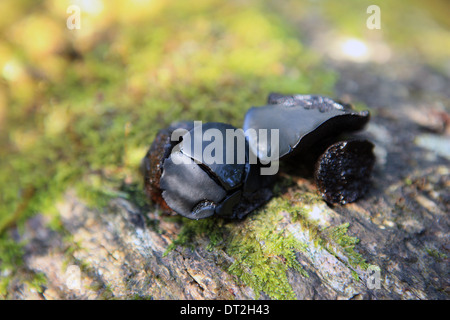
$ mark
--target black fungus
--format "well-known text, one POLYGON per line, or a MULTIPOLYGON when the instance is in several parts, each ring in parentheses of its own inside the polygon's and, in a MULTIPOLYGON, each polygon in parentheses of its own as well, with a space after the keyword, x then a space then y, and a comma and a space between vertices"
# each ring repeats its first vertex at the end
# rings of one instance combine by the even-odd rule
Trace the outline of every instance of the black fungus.
POLYGON ((281 159, 291 153, 300 155, 308 153, 311 148, 322 141, 338 136, 344 133, 360 130, 369 122, 370 115, 368 111, 356 112, 328 98, 318 96, 304 95, 283 96, 278 94, 271 94, 268 100, 271 104, 264 106, 250 108, 245 116, 243 129, 247 132, 251 128, 257 133, 249 136, 250 149, 262 160, 268 160, 275 150, 281 159), (271 144, 272 130, 278 130, 279 138, 276 144, 271 144), (261 138, 260 129, 265 129, 268 139, 261 138))
POLYGON ((250 166, 248 152, 248 145, 243 133, 230 125, 221 123, 206 123, 201 126, 192 126, 178 141, 168 143, 167 138, 168 134, 173 132, 177 125, 172 125, 171 130, 163 131, 161 136, 157 136, 144 161, 144 177, 148 194, 153 195, 163 207, 191 219, 202 219, 216 214, 228 218, 241 218, 268 200, 272 195, 269 185, 273 182, 273 177, 265 177, 258 174, 258 164, 250 166), (234 144, 220 143, 222 158, 216 158, 217 147, 211 155, 213 158, 209 159, 207 149, 214 140, 205 140, 203 135, 210 129, 217 130, 218 136, 226 137, 228 129, 236 134, 234 144), (230 154, 235 156, 227 159, 230 154), (243 152, 243 157, 241 157, 239 152, 243 152), (152 169, 152 164, 158 168, 152 169))
POLYGON ((369 190, 371 173, 375 162, 375 157, 373 151, 374 145, 370 142, 366 140, 354 140, 350 141, 341 141, 330 146, 319 158, 316 165, 315 176, 315 182, 322 196, 328 203, 334 204, 338 203, 343 204, 354 202, 369 190))
POLYGON ((372 143, 364 140, 339 141, 344 133, 349 133, 360 130, 366 125, 370 118, 369 111, 355 112, 350 106, 322 96, 314 95, 284 95, 273 93, 268 96, 268 105, 250 108, 245 116, 243 127, 241 131, 228 124, 213 122, 196 126, 194 122, 179 122, 159 132, 142 162, 146 194, 166 212, 174 212, 191 219, 199 219, 216 215, 227 218, 242 218, 269 200, 273 195, 272 188, 277 175, 263 175, 260 170, 281 159, 283 162, 292 161, 297 164, 309 161, 313 164, 315 181, 325 201, 332 204, 338 203, 343 204, 355 201, 366 193, 370 184, 370 176, 375 160, 372 143), (185 129, 184 134, 172 140, 171 136, 178 128, 185 129), (234 135, 232 145, 226 131, 231 131, 234 135), (218 132, 205 140, 205 132, 218 132), (278 139, 271 140, 273 134, 278 134, 278 139), (214 141, 220 136, 223 141, 214 141), (256 162, 250 160, 255 158, 256 162))

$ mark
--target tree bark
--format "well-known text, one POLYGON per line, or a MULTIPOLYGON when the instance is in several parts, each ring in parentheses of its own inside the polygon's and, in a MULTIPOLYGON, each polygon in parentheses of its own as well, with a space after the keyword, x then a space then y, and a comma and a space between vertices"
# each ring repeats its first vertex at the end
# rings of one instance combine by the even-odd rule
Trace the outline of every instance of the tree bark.
MULTIPOLYGON (((331 207, 319 201, 309 207, 320 230, 349 223, 348 234, 360 240, 355 249, 368 263, 380 268, 379 288, 372 287, 373 274, 350 264, 344 248, 332 242, 316 242, 310 231, 285 211, 280 210, 277 225, 305 245, 305 249, 295 251, 295 258, 309 276, 287 267, 286 276, 296 299, 449 299, 449 210, 450 190, 448 112, 435 101, 449 102, 450 98, 445 90, 450 87, 450 80, 422 65, 391 64, 386 66, 358 65, 333 62, 329 65, 342 75, 336 87, 337 95, 351 101, 364 101, 372 110, 372 119, 366 131, 360 135, 374 142, 377 161, 369 194, 356 203, 331 207), (431 77, 441 84, 441 90, 430 91, 426 83, 431 77), (407 79, 398 77, 395 82, 389 74, 400 75, 407 71, 415 76, 407 79)), ((10 298, 81 299, 123 298, 182 299, 265 299, 272 297, 263 290, 259 292, 231 273, 229 268, 236 260, 225 245, 209 248, 209 239, 201 236, 195 238, 191 246, 177 246, 165 255, 167 248, 179 234, 184 221, 163 218, 154 210, 145 212, 129 201, 118 198, 101 210, 89 208, 70 191, 59 207, 64 231, 54 231, 47 226, 47 215, 38 215, 30 219, 16 237, 18 241, 26 240, 24 267, 9 283, 10 298), (25 280, 28 273, 45 275, 46 281, 37 291, 25 280), (81 286, 71 285, 68 269, 76 272, 79 267, 81 286)), ((295 184, 281 195, 295 202, 295 196, 305 191, 316 193, 313 185, 304 179, 294 177, 295 184)), ((244 229, 253 222, 251 217, 239 222, 229 223, 227 227, 244 229)))

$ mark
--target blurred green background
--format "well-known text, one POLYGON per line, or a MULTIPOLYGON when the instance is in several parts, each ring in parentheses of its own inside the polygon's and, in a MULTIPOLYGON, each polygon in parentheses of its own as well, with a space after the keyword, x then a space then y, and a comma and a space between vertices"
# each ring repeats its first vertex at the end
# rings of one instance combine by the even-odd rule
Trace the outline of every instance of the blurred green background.
POLYGON ((263 105, 269 92, 314 93, 333 96, 335 82, 340 75, 322 63, 326 59, 340 59, 357 63, 384 63, 396 56, 413 56, 441 73, 449 74, 450 39, 449 24, 450 3, 446 0, 404 1, 224 1, 218 0, 192 1, 135 0, 131 1, 99 0, 72 1, 54 0, 1 0, 0 8, 0 270, 13 269, 20 261, 20 245, 12 241, 7 231, 35 213, 42 213, 51 216, 54 229, 59 227, 58 213, 55 206, 69 187, 91 205, 101 207, 111 197, 141 198, 141 178, 138 167, 157 130, 176 120, 189 119, 227 122, 240 127, 245 112, 251 105, 263 105), (370 30, 366 27, 367 7, 374 4, 381 8, 381 30, 370 30), (67 29, 68 7, 74 3, 81 9, 80 29, 67 29), (302 22, 321 17, 312 23, 302 22))

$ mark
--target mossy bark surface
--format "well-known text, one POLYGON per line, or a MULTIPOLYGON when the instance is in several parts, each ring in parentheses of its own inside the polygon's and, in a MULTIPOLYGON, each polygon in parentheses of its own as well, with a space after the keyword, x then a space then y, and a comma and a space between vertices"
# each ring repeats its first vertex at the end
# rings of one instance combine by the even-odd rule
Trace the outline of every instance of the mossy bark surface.
MULTIPOLYGON (((333 35, 321 31, 331 30, 330 19, 346 31, 354 16, 334 16, 324 10, 295 11, 296 3, 283 4, 270 3, 269 8, 247 7, 244 12, 236 2, 230 9, 233 14, 216 30, 208 19, 198 19, 185 7, 177 11, 165 6, 167 12, 188 12, 179 18, 193 27, 186 31, 170 19, 167 40, 163 31, 154 41, 166 41, 165 46, 151 43, 147 49, 156 56, 153 46, 167 50, 171 55, 160 54, 159 66, 145 66, 156 72, 148 77, 139 72, 139 64, 128 70, 131 81, 123 81, 122 66, 114 61, 125 54, 127 46, 142 45, 133 28, 118 41, 130 41, 116 47, 116 55, 111 56, 111 73, 101 72, 105 87, 94 85, 86 93, 81 85, 70 97, 77 110, 67 109, 71 121, 55 133, 47 133, 34 150, 31 143, 23 147, 28 156, 41 165, 42 171, 11 158, 20 175, 13 170, 3 171, 3 175, 13 189, 5 199, 20 192, 22 198, 6 207, 2 222, 0 297, 13 299, 449 299, 450 166, 449 137, 450 76, 439 59, 447 46, 436 43, 424 45, 431 38, 424 33, 417 52, 392 50, 386 61, 380 56, 363 63, 340 59, 331 55, 333 35), (371 111, 371 120, 365 131, 358 135, 375 143, 376 162, 369 192, 355 203, 331 206, 323 201, 310 177, 302 175, 293 168, 283 168, 272 200, 240 221, 228 221, 215 218, 196 221, 163 215, 154 204, 143 199, 143 187, 136 168, 151 141, 146 141, 162 124, 185 115, 211 121, 231 119, 236 126, 248 106, 264 101, 266 93, 281 87, 284 93, 318 94, 334 92, 334 97, 371 111), (246 32, 248 19, 266 22, 258 39, 246 32), (223 49, 246 47, 258 40, 275 51, 264 51, 256 44, 248 54, 223 49), (212 44, 198 51, 192 44, 178 41, 191 35, 196 44, 212 44), (195 71, 172 63, 195 58, 195 71), (92 95, 98 112, 102 116, 92 117, 92 95), (304 48, 297 40, 296 28, 300 29, 304 48), (50 202, 58 203, 49 213, 50 202), (216 49, 222 54, 207 55, 216 49), (117 101, 117 92, 126 92, 117 101), (57 135, 69 140, 54 140, 57 135), (108 107, 114 102, 122 107, 108 107), (117 142, 111 145, 103 142, 109 140, 117 142), (222 68, 231 72, 223 76, 222 68), (260 57, 257 66, 253 57, 260 57), (20 254, 22 262, 14 261, 20 254)), ((72 58, 87 70, 81 74, 93 75, 90 67, 103 59, 102 40, 92 39, 94 51, 81 52, 85 60, 72 58)), ((56 103, 64 105, 67 82, 60 85, 49 84, 56 103)), ((32 139, 18 129, 9 136, 18 138, 14 147, 22 153, 20 144, 32 139)), ((383 10, 383 28, 389 26, 389 13, 383 10)), ((345 15, 344 9, 330 5, 329 10, 345 15)), ((44 107, 42 114, 48 127, 57 122, 47 119, 44 107)), ((213 2, 207 12, 220 16, 213 2)), ((136 55, 135 60, 147 64, 148 58, 136 55)), ((33 106, 48 106, 45 101, 33 101, 33 106)), ((450 39, 436 30, 436 39, 450 39)), ((22 119, 11 112, 10 119, 22 119)), ((16 101, 18 106, 29 102, 16 101)))

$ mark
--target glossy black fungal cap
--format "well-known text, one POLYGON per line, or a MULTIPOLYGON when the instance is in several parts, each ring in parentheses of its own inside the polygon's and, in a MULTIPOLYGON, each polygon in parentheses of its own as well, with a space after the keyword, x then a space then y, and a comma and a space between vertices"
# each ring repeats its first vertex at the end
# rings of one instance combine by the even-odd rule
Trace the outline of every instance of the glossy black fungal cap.
POLYGON ((212 176, 226 191, 237 187, 243 183, 243 177, 245 173, 245 168, 247 164, 247 155, 246 150, 248 149, 246 139, 243 131, 236 128, 231 125, 223 123, 212 122, 196 127, 189 131, 190 141, 187 140, 185 135, 179 146, 182 154, 194 160, 202 166, 207 172, 211 173, 212 176), (230 139, 227 139, 228 135, 230 139))
POLYGON ((182 137, 180 143, 174 147, 164 161, 159 186, 165 203, 175 212, 190 219, 199 219, 206 218, 215 214, 228 218, 241 218, 269 199, 272 194, 269 188, 265 187, 266 178, 258 176, 257 165, 251 167, 248 160, 248 146, 243 131, 223 123, 208 123, 194 127, 182 137), (235 134, 231 137, 227 134, 227 130, 235 134), (254 186, 258 184, 258 191, 254 186))
POLYGON ((247 132, 248 128, 256 130, 256 136, 249 136, 250 149, 263 161, 270 160, 270 155, 278 150, 280 159, 293 152, 300 155, 319 142, 335 137, 343 133, 361 130, 369 120, 370 116, 368 111, 357 112, 349 109, 349 107, 325 97, 310 95, 294 95, 286 96, 278 94, 271 94, 268 99, 269 105, 250 108, 245 116, 243 129, 247 132), (271 129, 278 129, 279 136, 278 143, 271 143, 271 129), (260 129, 266 129, 268 139, 260 139, 260 129))
POLYGON ((160 182, 160 186, 164 200, 172 210, 186 217, 194 219, 199 219, 208 217, 214 214, 217 204, 225 198, 226 194, 225 190, 197 164, 193 160, 179 152, 171 153, 169 158, 164 161, 163 172, 160 182), (174 161, 187 161, 186 164, 178 164, 174 161))
POLYGON ((338 203, 343 204, 350 203, 355 201, 366 193, 370 185, 370 177, 375 161, 373 150, 374 145, 370 142, 366 140, 355 140, 351 141, 344 141, 333 144, 320 156, 316 164, 315 177, 316 184, 323 198, 329 203, 334 204, 338 203))

